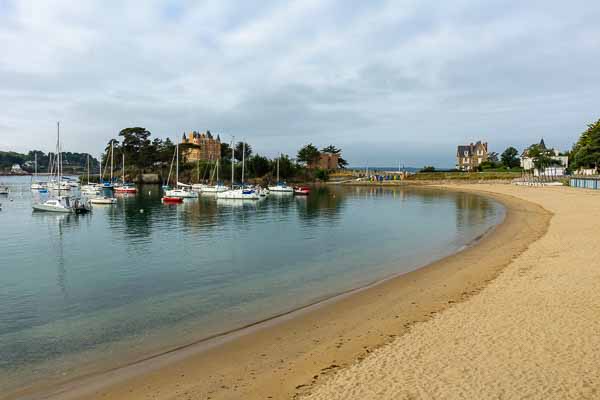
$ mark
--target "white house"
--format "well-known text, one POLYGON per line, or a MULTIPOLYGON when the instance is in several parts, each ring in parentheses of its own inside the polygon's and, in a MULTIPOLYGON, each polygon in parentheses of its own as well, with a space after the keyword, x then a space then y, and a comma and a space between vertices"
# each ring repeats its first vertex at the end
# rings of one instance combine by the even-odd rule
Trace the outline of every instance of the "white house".
MULTIPOLYGON (((558 150, 554 149, 548 149, 545 144, 543 137, 538 145, 541 150, 548 150, 552 155, 549 157, 553 160, 559 161, 557 167, 562 167, 562 175, 564 174, 564 170, 568 167, 568 156, 562 156, 558 150)), ((520 163, 521 167, 525 170, 533 170, 535 167, 533 158, 529 156, 529 152, 530 148, 526 148, 523 152, 520 158, 520 163)), ((558 172, 558 168, 554 170, 548 172, 558 172)), ((558 175, 552 173, 549 175, 558 175)))
POLYGON ((11 168, 11 173, 17 174, 21 174, 24 173, 24 172, 19 164, 13 164, 11 168))

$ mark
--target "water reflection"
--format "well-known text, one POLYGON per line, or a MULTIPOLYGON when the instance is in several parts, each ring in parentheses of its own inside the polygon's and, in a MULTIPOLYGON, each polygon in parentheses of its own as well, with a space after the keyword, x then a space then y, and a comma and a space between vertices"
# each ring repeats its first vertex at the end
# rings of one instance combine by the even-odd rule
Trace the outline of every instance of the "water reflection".
POLYGON ((134 196, 119 196, 116 206, 94 206, 92 214, 81 216, 31 212, 31 197, 21 197, 0 214, 2 251, 0 293, 0 388, 5 371, 19 364, 29 371, 39 370, 40 363, 58 363, 49 372, 63 373, 67 357, 85 352, 89 359, 122 360, 129 356, 129 345, 133 343, 141 353, 174 345, 263 318, 388 275, 409 270, 455 250, 486 230, 494 223, 500 208, 492 201, 471 195, 428 189, 367 187, 315 187, 308 198, 273 194, 260 201, 219 201, 213 197, 186 199, 182 205, 161 204, 159 186, 146 185, 134 196), (119 343, 125 351, 114 351, 114 343, 119 343), (163 335, 160 341, 149 340, 154 335, 163 335))

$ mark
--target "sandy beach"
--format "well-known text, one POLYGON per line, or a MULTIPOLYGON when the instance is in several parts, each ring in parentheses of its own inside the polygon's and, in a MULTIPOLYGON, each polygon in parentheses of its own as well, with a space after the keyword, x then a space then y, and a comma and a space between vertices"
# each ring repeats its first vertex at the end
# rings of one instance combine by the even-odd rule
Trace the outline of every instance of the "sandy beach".
POLYGON ((423 323, 413 325, 409 332, 311 390, 305 399, 463 399, 467 398, 490 399, 600 399, 600 270, 598 236, 600 225, 600 193, 567 188, 523 188, 511 186, 480 187, 476 189, 513 195, 541 205, 554 214, 547 233, 511 262, 501 275, 478 294, 423 323))
POLYGON ((598 395, 600 357, 596 350, 600 344, 600 272, 597 268, 600 250, 596 243, 600 194, 568 188, 533 188, 508 185, 453 185, 452 190, 477 191, 500 201, 508 207, 505 221, 474 245, 456 254, 417 270, 340 297, 208 342, 199 343, 129 366, 55 387, 36 388, 11 394, 7 398, 34 398, 71 399, 243 399, 452 398, 594 398, 598 395))

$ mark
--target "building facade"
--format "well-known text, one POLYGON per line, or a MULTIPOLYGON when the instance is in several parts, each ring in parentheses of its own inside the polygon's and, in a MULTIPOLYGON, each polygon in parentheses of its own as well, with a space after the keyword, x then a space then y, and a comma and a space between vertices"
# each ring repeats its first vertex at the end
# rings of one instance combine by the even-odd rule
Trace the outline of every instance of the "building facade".
POLYGON ((477 141, 476 143, 471 143, 468 145, 458 145, 456 157, 457 158, 456 169, 463 171, 474 171, 484 162, 488 160, 488 143, 486 142, 477 141))
MULTIPOLYGON (((568 156, 562 156, 559 151, 555 149, 547 148, 545 144, 543 137, 540 142, 537 146, 540 150, 546 152, 549 158, 553 160, 557 167, 558 166, 563 167, 563 170, 568 167, 568 156)), ((530 149, 535 146, 530 146, 529 148, 525 149, 521 155, 520 159, 520 163, 521 167, 525 170, 532 170, 535 168, 534 161, 533 157, 530 157, 529 153, 530 149)))
POLYGON ((184 133, 182 139, 181 144, 195 145, 184 150, 184 157, 188 162, 201 161, 213 161, 220 160, 221 156, 221 146, 220 137, 214 138, 210 132, 208 131, 201 133, 193 131, 188 134, 184 133))
POLYGON ((339 161, 340 155, 338 154, 329 153, 321 152, 319 158, 316 162, 309 163, 308 168, 318 168, 327 170, 331 170, 338 169, 339 165, 339 161))

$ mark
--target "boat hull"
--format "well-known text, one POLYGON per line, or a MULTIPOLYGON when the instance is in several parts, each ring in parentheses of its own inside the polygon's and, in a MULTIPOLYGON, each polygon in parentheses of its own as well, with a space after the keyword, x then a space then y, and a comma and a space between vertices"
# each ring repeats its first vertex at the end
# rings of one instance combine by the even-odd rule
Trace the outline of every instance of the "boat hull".
POLYGON ((68 208, 59 207, 42 204, 37 204, 32 206, 33 210, 36 211, 50 212, 61 213, 72 213, 73 211, 72 209, 68 208))

